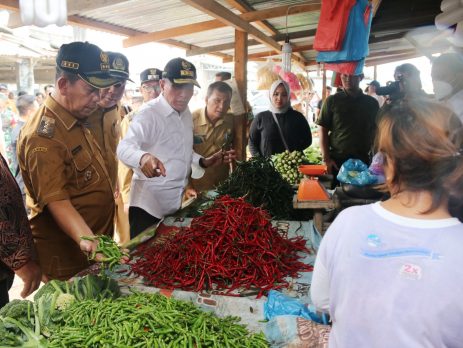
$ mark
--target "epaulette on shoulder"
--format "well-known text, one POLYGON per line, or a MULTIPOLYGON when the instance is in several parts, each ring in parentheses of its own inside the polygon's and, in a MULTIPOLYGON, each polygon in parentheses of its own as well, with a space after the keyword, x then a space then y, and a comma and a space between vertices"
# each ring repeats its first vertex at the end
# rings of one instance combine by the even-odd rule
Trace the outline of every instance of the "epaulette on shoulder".
POLYGON ((47 116, 42 116, 39 125, 37 129, 37 134, 40 136, 49 138, 53 138, 55 129, 55 119, 47 116))

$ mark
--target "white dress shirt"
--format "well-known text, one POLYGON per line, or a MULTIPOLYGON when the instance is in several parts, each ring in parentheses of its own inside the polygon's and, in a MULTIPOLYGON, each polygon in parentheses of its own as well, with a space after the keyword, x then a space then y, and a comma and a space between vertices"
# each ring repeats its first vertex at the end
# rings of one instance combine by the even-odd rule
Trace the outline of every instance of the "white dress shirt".
POLYGON ((188 108, 180 114, 172 108, 161 93, 159 97, 144 104, 136 114, 129 127, 127 134, 120 142, 117 149, 118 158, 125 164, 134 170, 131 187, 130 206, 139 207, 155 217, 160 218, 175 212, 180 208, 184 189, 191 171, 191 165, 198 166, 201 157, 193 151, 193 127, 192 116, 188 108), (158 158, 164 165, 166 170, 166 177, 161 176, 157 177, 147 178, 140 169, 140 159, 147 152, 158 158))

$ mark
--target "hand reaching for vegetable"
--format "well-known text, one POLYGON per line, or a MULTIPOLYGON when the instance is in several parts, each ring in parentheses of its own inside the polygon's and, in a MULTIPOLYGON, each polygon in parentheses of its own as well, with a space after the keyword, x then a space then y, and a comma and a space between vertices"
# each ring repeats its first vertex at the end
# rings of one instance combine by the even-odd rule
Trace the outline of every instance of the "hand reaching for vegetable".
POLYGON ((108 236, 102 235, 97 236, 91 236, 93 237, 85 236, 81 236, 80 246, 81 250, 87 253, 89 259, 98 262, 106 263, 109 265, 109 269, 112 270, 116 265, 126 263, 129 261, 128 252, 126 249, 121 250, 112 238, 108 236))

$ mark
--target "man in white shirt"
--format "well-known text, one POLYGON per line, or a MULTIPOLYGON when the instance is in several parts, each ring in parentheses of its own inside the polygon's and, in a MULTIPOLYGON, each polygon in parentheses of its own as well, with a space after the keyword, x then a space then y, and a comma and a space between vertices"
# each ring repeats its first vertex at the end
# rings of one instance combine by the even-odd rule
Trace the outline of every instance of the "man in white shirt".
POLYGON ((130 233, 133 238, 150 226, 156 223, 165 216, 173 213, 180 208, 184 189, 187 183, 192 166, 200 169, 223 163, 228 163, 235 158, 234 150, 224 152, 220 151, 207 158, 203 158, 193 151, 193 123, 188 104, 193 94, 194 86, 200 87, 196 79, 196 69, 193 64, 181 58, 175 58, 168 62, 163 73, 163 78, 160 82, 162 93, 159 97, 146 103, 141 107, 131 123, 126 135, 119 144, 117 151, 117 155, 122 162, 134 170, 131 189, 129 213, 130 233))
POLYGON ((463 56, 458 53, 446 53, 438 57, 433 61, 431 75, 436 99, 443 102, 463 121, 463 56))

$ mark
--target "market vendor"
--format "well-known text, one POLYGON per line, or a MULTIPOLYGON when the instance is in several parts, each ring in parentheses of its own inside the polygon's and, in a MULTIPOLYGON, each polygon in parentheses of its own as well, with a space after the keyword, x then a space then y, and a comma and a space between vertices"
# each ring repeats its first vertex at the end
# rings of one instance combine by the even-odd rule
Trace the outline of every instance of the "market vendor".
POLYGON ((93 236, 97 234, 112 235, 115 208, 113 181, 107 167, 104 153, 99 147, 95 137, 89 129, 88 117, 96 110, 100 97, 100 89, 109 87, 119 81, 109 76, 109 57, 100 48, 87 42, 73 42, 61 46, 56 59, 56 89, 46 100, 37 113, 29 119, 22 130, 18 143, 19 164, 26 188, 28 206, 31 210, 30 222, 42 272, 49 279, 67 279, 90 265, 85 252, 93 252, 96 248, 96 242, 81 240, 81 236, 93 236))
POLYGON ((150 226, 156 223, 165 216, 173 213, 180 208, 183 194, 192 166, 205 168, 223 163, 228 163, 235 158, 234 150, 224 152, 220 151, 207 158, 202 157, 193 151, 193 125, 192 118, 188 105, 194 91, 194 86, 200 87, 196 77, 196 69, 194 65, 182 58, 175 58, 168 62, 163 72, 163 77, 160 82, 162 94, 154 100, 148 103, 135 115, 126 135, 119 144, 117 151, 119 159, 134 170, 131 189, 129 215, 131 239, 150 226))
MULTIPOLYGON (((210 156, 223 149, 228 149, 232 147, 232 139, 234 130, 233 123, 233 114, 228 113, 229 108, 232 95, 232 88, 226 83, 221 81, 217 81, 208 86, 206 98, 206 106, 193 112, 194 142, 193 148, 195 152, 204 157, 210 156)), ((207 169, 200 179, 190 179, 190 187, 199 192, 213 189, 228 177, 230 169, 228 164, 221 164, 215 167, 207 169)))

